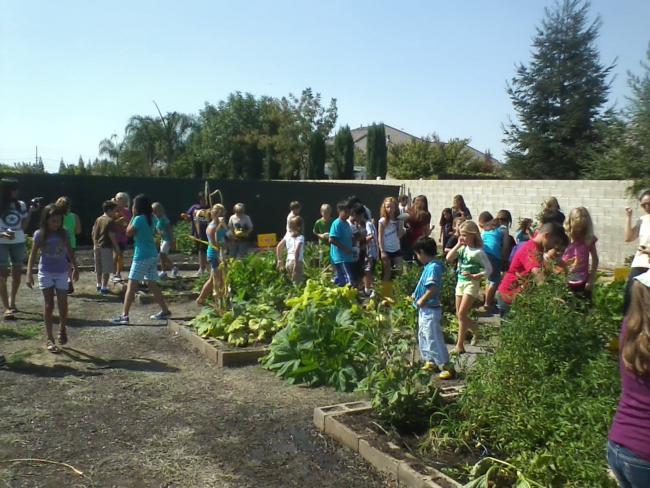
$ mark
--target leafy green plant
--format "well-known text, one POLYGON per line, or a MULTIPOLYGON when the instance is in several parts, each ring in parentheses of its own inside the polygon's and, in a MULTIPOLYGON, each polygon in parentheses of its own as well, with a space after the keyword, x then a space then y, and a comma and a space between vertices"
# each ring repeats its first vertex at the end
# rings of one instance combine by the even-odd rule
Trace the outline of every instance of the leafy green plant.
POLYGON ((371 328, 379 326, 372 322, 372 315, 361 308, 357 302, 357 291, 348 287, 338 288, 326 286, 311 280, 307 283, 301 296, 286 300, 286 305, 291 308, 284 318, 285 327, 276 334, 271 343, 269 353, 261 362, 264 367, 272 371, 289 383, 304 383, 310 386, 327 385, 333 386, 340 391, 351 391, 365 375, 366 366, 362 358, 375 348, 371 340, 372 335, 371 328))
POLYGON ((240 302, 250 301, 261 302, 272 305, 279 309, 283 308, 285 299, 294 294, 294 286, 284 273, 277 272, 274 252, 270 251, 253 253, 241 260, 230 260, 228 266, 228 279, 233 299, 240 302))
MULTIPOLYGON (((564 277, 550 277, 545 284, 534 286, 518 296, 506 321, 502 323, 499 333, 499 346, 494 354, 480 356, 475 366, 468 372, 465 390, 448 412, 432 438, 455 439, 457 448, 464 449, 476 445, 518 467, 525 476, 545 486, 609 486, 603 451, 607 431, 620 393, 617 362, 606 350, 606 342, 601 331, 603 321, 597 309, 589 311, 588 303, 568 292, 564 277)), ((492 479, 490 486, 511 486, 511 484, 495 485, 492 479)))
POLYGON ((184 220, 179 220, 173 227, 175 243, 175 250, 180 253, 190 255, 194 253, 196 246, 195 241, 187 237, 192 234, 191 229, 191 223, 184 220))

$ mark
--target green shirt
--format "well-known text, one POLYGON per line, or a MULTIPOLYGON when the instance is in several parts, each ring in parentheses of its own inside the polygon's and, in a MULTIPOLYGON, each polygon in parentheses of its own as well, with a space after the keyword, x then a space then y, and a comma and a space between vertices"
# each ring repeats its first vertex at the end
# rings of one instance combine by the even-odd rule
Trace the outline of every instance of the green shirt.
MULTIPOLYGON (((333 220, 326 222, 323 218, 319 218, 315 223, 313 227, 313 233, 317 235, 320 234, 329 233, 333 220)), ((327 243, 329 242, 319 239, 319 243, 327 243)))
POLYGON ((463 275, 464 271, 471 274, 485 273, 485 275, 489 275, 492 269, 489 259, 484 251, 480 248, 471 248, 467 246, 462 246, 458 252, 458 260, 457 271, 458 281, 463 282, 467 282, 472 281, 472 279, 463 275))
POLYGON ((63 227, 67 232, 69 239, 70 245, 73 250, 75 250, 77 246, 76 237, 76 217, 74 213, 69 212, 63 216, 63 227))

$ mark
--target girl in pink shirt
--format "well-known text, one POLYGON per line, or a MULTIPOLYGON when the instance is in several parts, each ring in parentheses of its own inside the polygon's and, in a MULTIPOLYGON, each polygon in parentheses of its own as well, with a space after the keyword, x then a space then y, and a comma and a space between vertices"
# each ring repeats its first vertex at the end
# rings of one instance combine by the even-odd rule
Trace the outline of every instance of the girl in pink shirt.
POLYGON ((583 292, 587 295, 590 295, 596 276, 599 260, 596 245, 597 239, 593 231, 593 223, 588 210, 584 207, 573 208, 570 213, 565 227, 571 242, 565 251, 562 257, 568 268, 568 279, 569 287, 575 292, 583 292))

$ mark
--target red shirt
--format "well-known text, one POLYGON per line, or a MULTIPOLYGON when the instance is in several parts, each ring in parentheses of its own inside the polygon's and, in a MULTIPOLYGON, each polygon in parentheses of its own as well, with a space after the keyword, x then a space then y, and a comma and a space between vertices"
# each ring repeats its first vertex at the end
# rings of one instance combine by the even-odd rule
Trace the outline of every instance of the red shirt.
POLYGON ((511 304, 515 296, 523 290, 524 282, 529 276, 532 271, 543 266, 543 256, 542 249, 538 247, 534 240, 532 239, 523 244, 512 259, 509 269, 505 274, 502 280, 498 290, 502 298, 506 303, 511 304))

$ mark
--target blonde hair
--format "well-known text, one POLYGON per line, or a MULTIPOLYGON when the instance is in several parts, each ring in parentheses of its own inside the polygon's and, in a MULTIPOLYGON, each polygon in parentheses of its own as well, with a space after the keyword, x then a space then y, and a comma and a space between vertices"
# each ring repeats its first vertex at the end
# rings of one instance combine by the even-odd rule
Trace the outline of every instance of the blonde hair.
POLYGON ((165 210, 163 206, 160 202, 154 202, 152 205, 152 209, 153 211, 160 210, 161 214, 165 214, 165 210))
POLYGON ((555 196, 551 196, 544 201, 542 206, 544 210, 559 210, 560 208, 559 202, 555 196))
POLYGON ((126 207, 129 207, 130 205, 130 197, 128 193, 124 192, 117 192, 115 196, 115 200, 116 202, 121 199, 125 200, 126 202, 126 207))
POLYGON ((621 345, 621 355, 625 368, 638 376, 644 377, 650 370, 650 316, 647 311, 650 310, 650 289, 637 280, 633 280, 631 291, 631 298, 629 310, 626 318, 627 322, 627 328, 626 333, 621 345))
POLYGON ((464 233, 473 236, 474 240, 474 248, 483 248, 483 242, 480 234, 480 230, 477 224, 474 221, 468 220, 462 223, 459 228, 461 235, 464 233))
POLYGON ((332 214, 333 210, 331 205, 327 203, 323 203, 320 207, 320 211, 322 214, 325 210, 329 211, 329 215, 332 216, 332 214))
POLYGON ((593 222, 589 213, 585 207, 578 207, 571 210, 565 225, 565 230, 571 241, 582 241, 589 245, 593 241, 594 237, 593 226, 593 222))
POLYGON ((387 220, 393 220, 397 217, 398 211, 398 203, 395 197, 386 197, 383 201, 380 210, 380 216, 387 220), (389 216, 385 206, 387 202, 393 203, 394 207, 394 215, 389 216))
POLYGON ((224 205, 217 203, 219 204, 214 204, 211 209, 211 212, 217 212, 223 216, 225 213, 225 209, 224 205))
POLYGON ((245 213, 245 205, 242 203, 236 203, 233 208, 233 212, 234 210, 235 214, 238 210, 242 212, 243 213, 245 213))
POLYGON ((302 232, 303 220, 301 216, 293 216, 289 221, 289 222, 288 226, 291 231, 295 231, 299 233, 300 235, 302 232))
POLYGON ((70 210, 70 200, 69 198, 65 196, 61 196, 56 200, 55 205, 60 209, 63 214, 67 214, 70 210))

